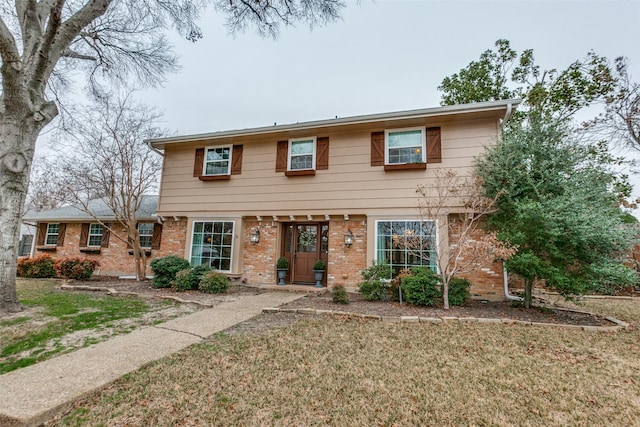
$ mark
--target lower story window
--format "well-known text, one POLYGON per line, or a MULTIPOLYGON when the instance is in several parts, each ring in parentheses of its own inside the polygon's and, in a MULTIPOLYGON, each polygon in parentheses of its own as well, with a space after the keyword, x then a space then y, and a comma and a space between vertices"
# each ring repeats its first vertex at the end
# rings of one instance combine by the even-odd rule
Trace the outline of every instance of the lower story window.
POLYGON ((56 223, 49 223, 47 227, 45 243, 45 245, 49 246, 53 246, 57 245, 60 224, 56 223))
POLYGON ((141 247, 147 249, 151 249, 153 240, 154 223, 138 223, 138 231, 140 239, 140 243, 141 247))
POLYGON ((90 224, 89 231, 87 246, 92 247, 97 247, 101 246, 102 237, 103 231, 103 226, 100 224, 90 224))
POLYGON ((391 265, 394 276, 403 269, 415 266, 427 266, 436 272, 436 233, 434 221, 396 220, 392 221, 376 221, 376 259, 380 262, 384 262, 391 265))
POLYGON ((232 250, 234 226, 234 221, 196 221, 193 225, 193 233, 192 240, 191 257, 190 261, 193 266, 203 265, 207 265, 214 269, 227 272, 231 271, 232 259, 232 250))

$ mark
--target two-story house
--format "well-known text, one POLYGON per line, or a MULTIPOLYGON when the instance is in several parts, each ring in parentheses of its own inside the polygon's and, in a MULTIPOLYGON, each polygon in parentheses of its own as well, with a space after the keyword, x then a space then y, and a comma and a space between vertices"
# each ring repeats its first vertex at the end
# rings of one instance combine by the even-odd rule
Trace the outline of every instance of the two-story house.
MULTIPOLYGON (((162 241, 176 239, 166 234, 175 233, 184 239, 184 256, 194 265, 205 264, 251 283, 276 284, 276 259, 284 257, 291 261, 286 283, 314 284, 312 266, 319 259, 327 264, 325 285, 355 287, 361 280, 360 271, 374 260, 387 261, 395 271, 414 265, 434 265, 432 245, 409 249, 394 245, 394 235, 408 232, 430 243, 448 238, 446 228, 433 226, 435 218, 420 218, 417 207, 416 185, 433 183, 435 169, 455 169, 459 175, 469 175, 475 158, 488 146, 496 143, 501 124, 507 119, 519 101, 506 100, 387 113, 157 139, 146 141, 151 147, 165 155, 157 213, 159 220, 172 225, 163 229, 162 241)), ((488 266, 470 277, 474 285, 472 292, 477 298, 502 299, 502 273, 498 266, 488 266)), ((460 206, 449 206, 448 213, 455 214, 460 206)))

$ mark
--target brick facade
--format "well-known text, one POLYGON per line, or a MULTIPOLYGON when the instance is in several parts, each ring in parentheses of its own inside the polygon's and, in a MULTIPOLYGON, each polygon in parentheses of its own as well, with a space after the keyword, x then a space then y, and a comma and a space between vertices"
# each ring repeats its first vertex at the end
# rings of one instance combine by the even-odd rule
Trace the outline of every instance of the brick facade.
MULTIPOLYGON (((113 234, 115 233, 124 237, 121 228, 115 227, 114 232, 110 235, 108 247, 100 248, 99 254, 81 252, 80 243, 81 223, 67 223, 63 245, 55 247, 55 251, 51 250, 43 251, 35 250, 34 257, 47 252, 53 259, 72 258, 87 258, 97 260, 100 264, 94 274, 105 275, 135 275, 134 256, 128 252, 127 244, 113 234)), ((168 220, 163 223, 160 249, 151 251, 149 260, 171 254, 185 257, 187 220, 168 220)), ((150 267, 147 271, 150 275, 150 267)))
MULTIPOLYGON (((330 219, 329 224, 328 259, 326 274, 326 283, 329 288, 339 285, 355 288, 361 280, 360 271, 366 267, 366 221, 364 217, 357 220, 330 219), (348 233, 349 229, 354 235, 354 244, 350 247, 346 247, 344 243, 344 234, 348 233)), ((279 222, 244 220, 244 228, 242 262, 242 279, 248 283, 277 284, 275 264, 280 255, 281 236, 279 237, 280 230, 282 226, 279 222), (260 229, 260 242, 256 244, 250 244, 249 235, 254 228, 260 229)))

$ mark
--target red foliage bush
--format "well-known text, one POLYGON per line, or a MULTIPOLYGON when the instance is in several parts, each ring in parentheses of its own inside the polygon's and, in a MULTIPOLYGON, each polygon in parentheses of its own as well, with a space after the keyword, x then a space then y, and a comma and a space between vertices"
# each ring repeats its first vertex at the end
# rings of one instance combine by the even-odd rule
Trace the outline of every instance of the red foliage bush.
POLYGON ((89 279, 92 275, 96 267, 100 266, 98 261, 97 261, 86 258, 65 258, 55 262, 54 268, 58 275, 63 278, 68 279, 82 280, 89 279))
POLYGON ((17 269, 17 274, 19 277, 32 278, 51 278, 56 277, 56 271, 54 268, 54 261, 47 253, 30 259, 29 257, 18 260, 17 269))

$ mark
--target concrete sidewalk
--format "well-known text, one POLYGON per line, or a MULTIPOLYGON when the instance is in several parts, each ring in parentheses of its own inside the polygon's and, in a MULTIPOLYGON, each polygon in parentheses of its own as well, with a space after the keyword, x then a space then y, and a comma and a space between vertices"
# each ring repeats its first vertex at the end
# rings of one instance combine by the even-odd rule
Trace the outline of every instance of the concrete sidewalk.
POLYGON ((266 307, 276 307, 299 298, 302 294, 279 292, 273 292, 243 297, 236 301, 225 303, 168 321, 159 325, 144 327, 125 335, 120 335, 98 344, 27 367, 0 376, 0 426, 37 426, 48 420, 69 406, 76 400, 96 390, 152 361, 165 357, 201 341, 214 334, 257 315, 266 307))

